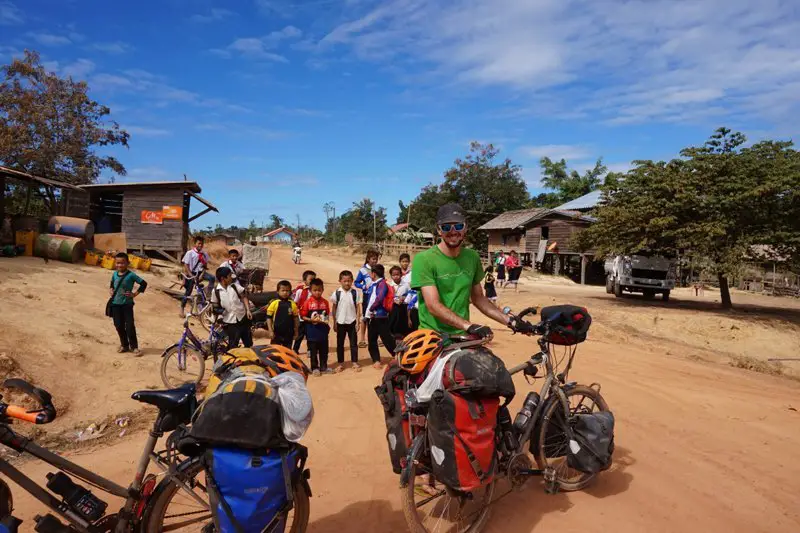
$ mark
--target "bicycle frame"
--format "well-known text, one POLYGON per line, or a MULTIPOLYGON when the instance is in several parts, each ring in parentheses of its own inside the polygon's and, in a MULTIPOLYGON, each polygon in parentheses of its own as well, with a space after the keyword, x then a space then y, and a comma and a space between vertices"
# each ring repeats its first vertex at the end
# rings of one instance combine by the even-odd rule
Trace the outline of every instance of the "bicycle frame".
MULTIPOLYGON (((208 506, 194 491, 175 475, 175 467, 165 462, 154 450, 158 440, 164 434, 153 429, 150 432, 139 460, 133 481, 127 489, 76 464, 16 433, 3 422, 0 426, 0 443, 20 453, 27 453, 107 493, 125 500, 124 505, 117 515, 114 532, 126 533, 139 517, 134 516, 134 507, 144 496, 141 491, 146 472, 151 462, 161 469, 164 474, 201 505, 208 506)), ((40 485, 10 464, 6 459, 0 459, 0 472, 64 519, 81 533, 95 533, 101 531, 40 485)), ((161 417, 159 415, 154 427, 158 426, 161 417)))

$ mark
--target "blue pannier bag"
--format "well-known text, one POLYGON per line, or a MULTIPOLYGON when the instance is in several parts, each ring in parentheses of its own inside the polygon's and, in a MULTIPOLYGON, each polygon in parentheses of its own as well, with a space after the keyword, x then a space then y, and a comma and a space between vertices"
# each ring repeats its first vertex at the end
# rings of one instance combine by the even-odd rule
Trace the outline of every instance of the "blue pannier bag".
POLYGON ((206 451, 206 466, 212 510, 217 533, 284 533, 286 515, 292 507, 292 480, 297 469, 297 450, 271 450, 267 452, 237 448, 213 448, 206 451))

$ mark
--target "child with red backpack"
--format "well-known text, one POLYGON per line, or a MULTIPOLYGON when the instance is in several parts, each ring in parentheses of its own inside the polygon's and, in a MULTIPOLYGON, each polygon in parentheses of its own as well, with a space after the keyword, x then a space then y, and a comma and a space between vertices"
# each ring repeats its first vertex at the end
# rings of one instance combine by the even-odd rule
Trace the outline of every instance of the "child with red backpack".
POLYGON ((396 341, 391 332, 388 318, 394 306, 394 290, 385 279, 385 269, 383 265, 377 264, 371 269, 371 278, 373 282, 369 288, 365 317, 368 321, 368 349, 375 369, 382 369, 378 342, 379 337, 391 356, 394 356, 396 341))

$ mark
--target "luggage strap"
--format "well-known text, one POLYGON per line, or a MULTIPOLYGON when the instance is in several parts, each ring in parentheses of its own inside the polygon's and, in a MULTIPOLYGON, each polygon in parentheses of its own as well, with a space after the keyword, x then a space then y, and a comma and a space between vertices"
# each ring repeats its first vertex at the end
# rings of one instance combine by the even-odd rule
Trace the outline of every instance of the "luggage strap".
MULTIPOLYGON (((457 430, 449 420, 446 420, 447 424, 454 435, 461 443, 465 451, 470 464, 480 481, 483 481, 491 475, 487 472, 484 472, 478 460, 466 442, 461 436, 457 430)), ((471 416, 476 420, 480 418, 480 416, 474 416, 474 409, 473 402, 467 401, 471 416)), ((485 413, 482 405, 480 402, 476 402, 481 413, 485 413)))

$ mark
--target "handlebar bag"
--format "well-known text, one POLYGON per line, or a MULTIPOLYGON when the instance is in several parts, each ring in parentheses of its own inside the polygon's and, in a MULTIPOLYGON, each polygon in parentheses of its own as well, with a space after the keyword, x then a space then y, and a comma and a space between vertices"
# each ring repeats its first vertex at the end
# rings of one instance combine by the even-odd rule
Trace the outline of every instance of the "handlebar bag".
POLYGON ((493 481, 496 469, 495 430, 500 402, 499 398, 468 398, 462 395, 440 390, 435 393, 430 404, 427 420, 427 429, 430 446, 431 465, 434 478, 451 489, 462 492, 471 492, 493 481))
POLYGON ((568 447, 567 462, 570 467, 581 472, 592 474, 608 469, 612 463, 612 456, 614 449, 614 415, 608 411, 594 413, 576 414, 573 418, 573 440, 568 447))
POLYGON ((515 394, 515 387, 511 376, 502 360, 485 347, 477 347, 458 350, 451 356, 445 365, 442 378, 443 387, 449 391, 463 396, 483 398, 490 398, 505 397, 507 403, 511 401, 515 394))
POLYGON ((285 531, 286 516, 292 505, 292 478, 298 467, 297 450, 268 451, 248 450, 236 448, 221 447, 209 449, 204 458, 210 488, 209 492, 212 514, 216 531, 222 533, 233 533, 263 531, 281 533, 285 531))
POLYGON ((577 344, 585 341, 592 321, 591 317, 586 308, 572 305, 557 305, 543 308, 540 313, 543 322, 548 322, 550 331, 546 339, 550 344, 570 346, 577 344))

